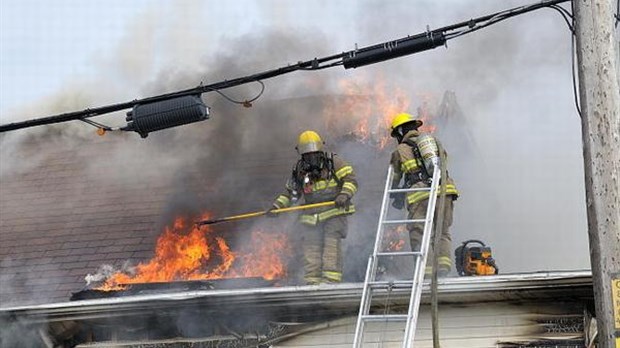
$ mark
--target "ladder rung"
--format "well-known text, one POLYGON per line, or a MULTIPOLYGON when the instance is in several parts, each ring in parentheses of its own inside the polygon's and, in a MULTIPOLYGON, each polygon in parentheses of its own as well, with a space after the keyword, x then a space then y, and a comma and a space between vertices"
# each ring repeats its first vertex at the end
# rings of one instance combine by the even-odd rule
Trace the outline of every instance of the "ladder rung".
POLYGON ((395 251, 393 252, 380 252, 376 253, 376 256, 420 256, 423 254, 419 251, 395 251))
POLYGON ((404 220, 386 220, 381 222, 384 224, 398 224, 417 223, 423 223, 426 221, 423 219, 406 219, 404 220))
POLYGON ((429 191, 432 189, 429 187, 421 187, 417 188, 413 188, 395 189, 390 189, 386 192, 391 193, 404 193, 408 192, 425 191, 429 191))
POLYGON ((409 317, 405 314, 399 315, 395 314, 391 314, 389 315, 364 315, 360 318, 365 321, 406 321, 409 317))
POLYGON ((409 281, 401 280, 399 281, 377 281, 369 282, 368 285, 373 288, 395 287, 402 287, 411 288, 413 284, 413 281, 409 281))
MULTIPOLYGON (((428 255, 427 249, 407 251, 397 251, 391 252, 382 250, 381 246, 384 241, 384 229, 388 229, 387 225, 397 226, 414 223, 423 225, 426 234, 433 228, 433 215, 427 216, 427 219, 413 219, 409 216, 403 216, 389 215, 390 209, 388 200, 389 194, 402 194, 412 192, 428 192, 428 207, 436 207, 437 196, 434 191, 440 191, 437 184, 441 178, 441 172, 436 165, 433 171, 431 187, 396 188, 390 189, 394 178, 394 168, 389 166, 387 174, 375 240, 374 252, 368 261, 360 306, 358 314, 353 342, 354 347, 361 347, 364 341, 365 329, 364 322, 383 322, 398 321, 406 323, 405 326, 403 342, 407 345, 415 341, 416 326, 419 312, 420 297, 423 286, 424 265, 420 262, 428 255), (413 277, 403 276, 398 279, 386 280, 381 276, 377 279, 378 267, 377 263, 386 259, 379 259, 383 256, 405 256, 412 257, 415 262, 413 277), (370 314, 373 299, 378 300, 376 295, 388 295, 395 290, 395 294, 404 295, 407 291, 411 291, 409 305, 408 314, 391 314, 376 312, 370 314), (394 217, 388 220, 388 216, 394 217)), ((425 234, 423 238, 426 243, 422 243, 427 247, 429 235, 425 234)), ((378 342, 382 345, 386 338, 382 335, 378 342)))

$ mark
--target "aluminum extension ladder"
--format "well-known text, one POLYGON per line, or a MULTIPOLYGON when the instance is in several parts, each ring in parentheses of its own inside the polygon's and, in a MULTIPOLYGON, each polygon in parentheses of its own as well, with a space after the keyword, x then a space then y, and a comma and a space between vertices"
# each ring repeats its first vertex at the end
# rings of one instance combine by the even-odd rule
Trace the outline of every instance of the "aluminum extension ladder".
MULTIPOLYGON (((405 322, 405 328, 401 348, 412 348, 413 344, 421 298, 422 287, 431 237, 440 176, 439 165, 435 166, 431 186, 420 188, 394 189, 390 188, 394 173, 391 164, 388 169, 373 253, 369 258, 363 289, 359 312, 356 325, 353 347, 358 348, 363 347, 365 328, 365 324, 371 322, 405 322), (430 194, 425 219, 417 219, 387 220, 389 204, 390 193, 406 193, 416 191, 429 191, 430 194), (382 251, 384 225, 404 225, 410 223, 424 223, 423 236, 420 250, 410 251, 382 251), (382 290, 384 294, 395 286, 407 288, 411 287, 411 293, 407 314, 371 314, 370 310, 374 296, 382 290), (385 281, 377 280, 378 260, 387 257, 413 257, 415 266, 412 278, 385 281)), ((382 342, 377 342, 375 346, 382 346, 382 342)))

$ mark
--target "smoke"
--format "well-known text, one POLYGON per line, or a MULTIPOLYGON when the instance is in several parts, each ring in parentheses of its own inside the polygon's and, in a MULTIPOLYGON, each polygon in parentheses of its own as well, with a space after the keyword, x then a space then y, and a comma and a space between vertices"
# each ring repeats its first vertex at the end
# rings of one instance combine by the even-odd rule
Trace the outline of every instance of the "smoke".
POLYGON ((44 325, 30 323, 22 318, 9 318, 4 316, 0 316, 0 347, 42 347, 47 346, 47 342, 51 343, 47 337, 44 325))
POLYGON ((132 274, 135 272, 135 268, 129 262, 125 262, 121 267, 117 268, 113 265, 108 264, 104 264, 100 266, 95 273, 91 274, 90 273, 85 276, 84 279, 86 283, 86 286, 90 286, 92 284, 100 284, 114 274, 120 272, 127 274, 132 274))
MULTIPOLYGON (((456 128, 449 121, 438 132, 451 157, 450 171, 462 193, 455 207, 454 242, 473 238, 482 239, 492 247, 502 271, 588 268, 579 122, 572 107, 569 36, 561 18, 547 10, 519 17, 449 42, 447 47, 354 70, 331 69, 319 72, 298 72, 265 81, 266 93, 247 109, 213 92, 202 97, 212 109, 212 118, 202 123, 154 133, 144 140, 131 133, 109 133, 99 139, 88 125, 74 122, 5 134, 0 137, 1 178, 12 178, 40 167, 62 151, 84 154, 78 170, 90 183, 70 188, 67 201, 90 194, 118 193, 108 199, 137 214, 148 211, 155 220, 151 234, 153 241, 172 217, 181 214, 194 215, 208 209, 217 217, 267 208, 283 187, 297 156, 294 150, 297 133, 308 128, 321 131, 330 147, 357 168, 360 178, 359 208, 345 242, 347 280, 358 280, 365 266, 366 253, 354 251, 370 249, 390 146, 381 152, 370 145, 342 138, 351 124, 344 122, 341 128, 330 128, 328 117, 345 118, 351 116, 326 113, 343 92, 338 82, 344 80, 371 87, 381 78, 410 97, 409 113, 426 103, 437 108, 445 90, 455 91, 464 121, 456 128), (548 250, 559 245, 570 258, 548 250), (458 143, 465 138, 473 139, 467 148, 458 143)), ((251 25, 240 19, 236 22, 248 31, 240 35, 231 33, 232 24, 220 23, 219 10, 188 5, 151 8, 134 20, 117 46, 96 59, 100 74, 73 82, 53 96, 27 109, 21 116, 52 114, 215 82, 353 48, 354 42, 362 46, 424 31, 426 23, 434 28, 524 2, 497 3, 488 1, 465 4, 454 0, 439 7, 431 1, 383 3, 369 0, 350 9, 325 15, 329 22, 322 21, 319 9, 309 6, 260 6, 261 23, 251 25), (206 11, 213 16, 203 27, 197 27, 206 11)), ((221 91, 238 102, 257 96, 261 86, 251 84, 221 91)), ((255 227, 251 223, 217 226, 243 243, 243 230, 255 227)), ((118 125, 122 113, 96 120, 118 125)), ((259 222, 278 229, 290 220, 259 222)))
POLYGON ((0 304, 5 308, 24 304, 24 299, 28 299, 32 303, 49 303, 51 297, 46 290, 50 288, 54 288, 65 279, 61 271, 57 270, 55 266, 50 264, 51 258, 47 257, 39 257, 36 261, 29 263, 15 256, 15 258, 9 257, 4 257, 0 263, 0 304), (27 272, 31 270, 35 272, 27 272))
MULTIPOLYGON (((370 74, 378 70, 394 83, 414 93, 424 91, 433 95, 437 105, 444 90, 454 91, 466 122, 466 130, 449 122, 438 128, 438 134, 450 154, 450 172, 461 191, 461 196, 455 205, 455 220, 452 231, 455 248, 461 241, 473 238, 482 239, 492 247, 499 265, 504 272, 529 271, 545 269, 581 269, 589 267, 587 243, 579 119, 575 111, 571 88, 570 33, 560 17, 551 10, 546 9, 518 17, 448 42, 448 49, 441 48, 367 68, 370 74), (460 143, 467 134, 472 140, 472 153, 463 153, 460 143), (561 254, 552 250, 564 250, 561 254)), ((372 1, 368 13, 382 12, 389 21, 360 20, 360 30, 381 41, 388 32, 418 33, 426 23, 434 28, 528 2, 516 1, 499 3, 488 2, 464 3, 453 1, 439 6, 425 1, 413 5, 388 6, 372 1)))

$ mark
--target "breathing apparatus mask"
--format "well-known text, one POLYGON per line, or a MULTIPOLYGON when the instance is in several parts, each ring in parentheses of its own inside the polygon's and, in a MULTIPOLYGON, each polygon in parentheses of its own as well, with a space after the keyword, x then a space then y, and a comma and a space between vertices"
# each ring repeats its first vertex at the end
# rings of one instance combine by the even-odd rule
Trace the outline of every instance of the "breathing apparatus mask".
POLYGON ((321 171, 325 168, 326 162, 326 157, 324 152, 319 151, 317 152, 313 152, 305 153, 301 155, 302 161, 302 170, 306 173, 310 175, 314 179, 321 177, 321 171))
POLYGON ((412 123, 407 123, 402 125, 398 127, 391 133, 392 137, 396 138, 399 144, 403 141, 405 135, 409 132, 413 130, 416 130, 420 127, 414 122, 410 122, 412 123))

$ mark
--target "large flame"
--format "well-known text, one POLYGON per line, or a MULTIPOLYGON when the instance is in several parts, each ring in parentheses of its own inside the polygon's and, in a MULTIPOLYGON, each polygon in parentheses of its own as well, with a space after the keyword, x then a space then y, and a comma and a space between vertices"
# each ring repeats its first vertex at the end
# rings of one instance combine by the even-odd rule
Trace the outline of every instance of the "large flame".
POLYGON ((118 272, 109 277, 102 286, 96 289, 103 290, 122 290, 127 284, 158 282, 167 282, 183 280, 203 280, 227 278, 254 277, 261 277, 267 280, 279 279, 285 277, 287 272, 286 263, 291 253, 285 233, 267 232, 256 230, 250 233, 247 243, 242 243, 238 250, 231 250, 226 240, 220 236, 213 236, 211 228, 207 226, 197 227, 183 218, 177 218, 171 226, 167 226, 162 234, 157 240, 154 257, 148 262, 139 264, 130 272, 118 272))
POLYGON ((390 140, 390 125, 394 116, 402 112, 408 112, 423 120, 425 124, 421 130, 428 132, 434 132, 434 126, 428 122, 432 115, 427 106, 432 98, 430 94, 417 95, 423 105, 416 110, 411 110, 411 97, 404 89, 389 83, 383 76, 379 75, 371 78, 364 78, 360 80, 345 79, 338 82, 338 93, 346 97, 327 104, 323 111, 326 122, 326 129, 336 132, 347 133, 365 143, 373 145, 383 150, 390 140))

